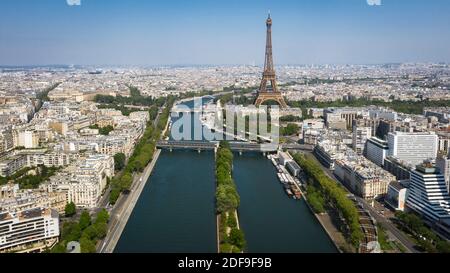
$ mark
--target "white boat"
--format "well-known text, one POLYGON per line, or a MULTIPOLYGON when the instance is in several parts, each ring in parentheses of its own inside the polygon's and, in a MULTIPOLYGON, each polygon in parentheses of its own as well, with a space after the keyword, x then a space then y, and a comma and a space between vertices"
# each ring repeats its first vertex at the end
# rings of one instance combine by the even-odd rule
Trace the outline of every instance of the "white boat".
POLYGON ((290 189, 286 189, 286 192, 290 197, 294 195, 293 194, 291 190, 290 189))
POLYGON ((278 166, 277 165, 276 161, 272 158, 271 160, 274 166, 278 166))

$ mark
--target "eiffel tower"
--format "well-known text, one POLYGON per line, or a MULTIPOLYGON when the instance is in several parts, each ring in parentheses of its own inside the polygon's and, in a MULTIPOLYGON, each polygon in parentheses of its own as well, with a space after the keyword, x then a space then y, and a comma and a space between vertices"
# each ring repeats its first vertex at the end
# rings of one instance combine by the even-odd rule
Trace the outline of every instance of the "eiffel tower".
POLYGON ((276 76, 273 62, 272 47, 272 20, 269 12, 268 18, 266 22, 267 28, 265 63, 263 75, 258 95, 255 101, 255 106, 258 107, 267 101, 271 100, 275 101, 279 104, 280 108, 286 108, 288 107, 281 93, 278 89, 276 81, 276 76), (267 85, 270 81, 270 86, 267 85))

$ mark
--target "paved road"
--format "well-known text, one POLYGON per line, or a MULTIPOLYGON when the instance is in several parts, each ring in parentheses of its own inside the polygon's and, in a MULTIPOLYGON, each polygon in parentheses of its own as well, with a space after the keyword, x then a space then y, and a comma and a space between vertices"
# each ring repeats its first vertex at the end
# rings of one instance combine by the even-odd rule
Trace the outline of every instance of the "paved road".
MULTIPOLYGON (((112 253, 119 239, 131 213, 154 167, 161 151, 157 150, 151 163, 146 168, 142 174, 135 176, 130 190, 130 194, 127 195, 121 194, 113 207, 109 206, 110 187, 106 192, 100 201, 100 205, 97 212, 106 207, 110 215, 110 221, 108 225, 108 233, 106 238, 100 242, 100 243, 97 247, 97 252, 104 253, 112 253)), ((154 127, 158 124, 160 117, 160 110, 157 116, 153 123, 154 127)))
POLYGON ((369 211, 371 215, 375 218, 375 220, 379 223, 395 237, 407 248, 408 252, 415 253, 420 253, 414 248, 415 244, 411 242, 411 240, 390 221, 390 220, 383 216, 370 205, 366 201, 361 198, 357 197, 357 200, 361 203, 362 203, 364 208, 369 211))
MULTIPOLYGON (((355 196, 358 201, 362 204, 364 208, 368 210, 378 223, 379 223, 395 237, 399 241, 405 246, 408 252, 413 253, 420 253, 415 249, 415 245, 410 239, 410 238, 401 231, 388 219, 382 215, 377 211, 365 200, 359 197, 355 196)), ((333 174, 333 172, 319 163, 321 167, 328 176, 339 183, 344 186, 344 188, 348 191, 345 185, 341 183, 339 179, 333 174)), ((304 152, 314 157, 315 158, 314 154, 309 152, 304 152)))

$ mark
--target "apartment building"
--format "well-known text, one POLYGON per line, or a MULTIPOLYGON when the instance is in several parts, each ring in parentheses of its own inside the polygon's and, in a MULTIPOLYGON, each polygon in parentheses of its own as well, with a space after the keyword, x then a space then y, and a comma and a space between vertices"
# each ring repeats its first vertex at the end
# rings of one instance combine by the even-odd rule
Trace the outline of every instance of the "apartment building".
POLYGON ((371 127, 367 127, 359 126, 357 122, 354 122, 353 126, 352 139, 352 145, 353 149, 358 155, 362 155, 365 154, 367 140, 371 138, 372 136, 372 131, 371 127))
POLYGON ((60 233, 59 224, 59 216, 56 211, 48 208, 36 208, 19 212, 0 212, 0 253, 9 252, 40 252, 57 244, 60 233))
POLYGON ((112 156, 99 154, 94 154, 71 165, 56 175, 50 178, 50 181, 41 186, 42 188, 49 192, 62 192, 66 194, 67 202, 73 202, 77 207, 84 208, 94 208, 97 206, 101 196, 107 184, 108 179, 114 177, 114 160, 112 156))
POLYGON ((32 209, 38 207, 44 207, 53 209, 60 214, 64 214, 65 208, 67 201, 66 195, 63 193, 53 192, 49 193, 45 191, 40 189, 24 190, 20 190, 17 184, 8 183, 10 184, 5 185, 0 188, 0 211, 17 212, 32 209))
POLYGON ((353 193, 365 199, 371 199, 381 197, 387 193, 389 184, 392 182, 396 181, 395 177, 366 159, 359 156, 357 157, 348 157, 343 160, 337 160, 335 163, 335 167, 334 174, 345 184, 351 189, 353 193))

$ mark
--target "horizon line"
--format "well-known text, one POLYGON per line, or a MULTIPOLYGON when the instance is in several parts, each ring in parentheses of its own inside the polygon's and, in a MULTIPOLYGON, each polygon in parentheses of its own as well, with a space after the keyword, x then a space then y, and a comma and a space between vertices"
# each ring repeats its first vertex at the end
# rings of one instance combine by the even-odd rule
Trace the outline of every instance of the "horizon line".
MULTIPOLYGON (((86 67, 90 66, 119 67, 156 67, 179 66, 191 67, 198 66, 247 66, 260 67, 265 65, 263 63, 259 64, 238 63, 232 64, 191 64, 187 63, 173 64, 65 64, 61 63, 59 64, 0 64, 0 67, 4 68, 7 67, 46 67, 65 66, 86 67)), ((449 65, 450 61, 406 61, 404 62, 380 62, 358 63, 342 63, 338 62, 334 63, 294 63, 276 64, 275 67, 280 66, 301 66, 324 65, 381 65, 404 64, 442 64, 449 65)))

